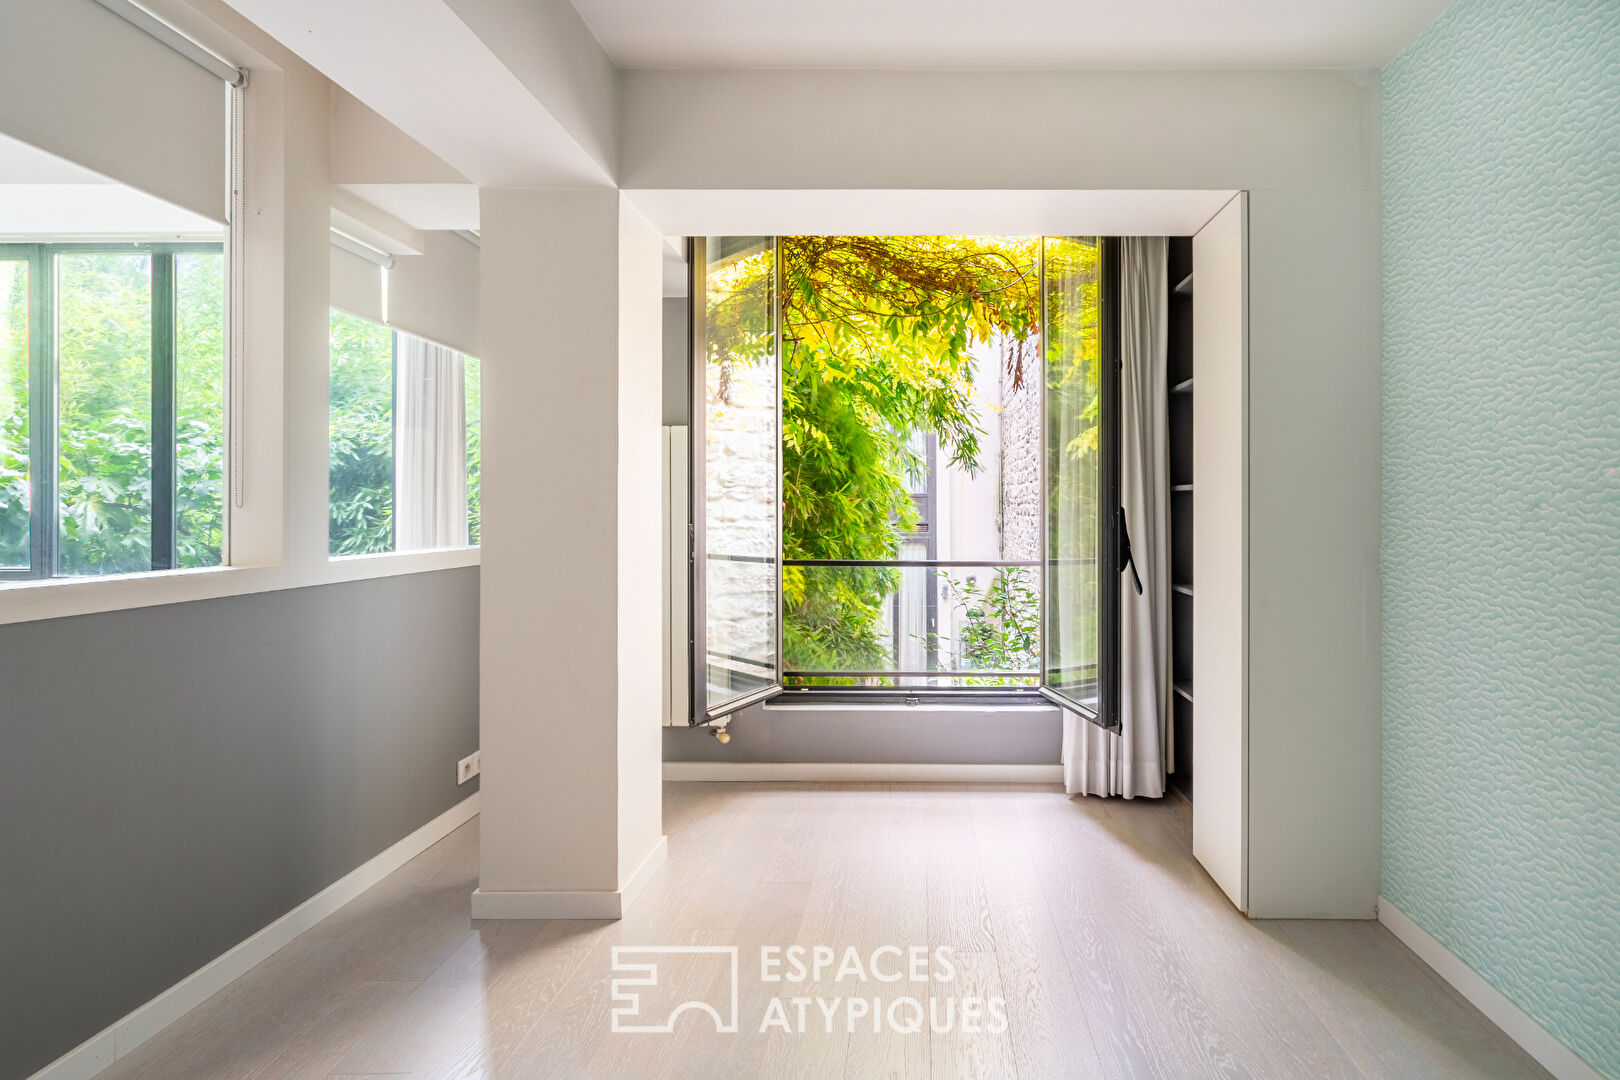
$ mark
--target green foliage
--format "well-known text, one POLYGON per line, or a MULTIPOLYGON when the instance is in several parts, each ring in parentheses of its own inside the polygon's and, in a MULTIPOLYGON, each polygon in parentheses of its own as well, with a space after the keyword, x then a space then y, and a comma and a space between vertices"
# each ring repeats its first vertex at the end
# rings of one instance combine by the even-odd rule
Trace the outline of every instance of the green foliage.
POLYGON ((29 509, 31 498, 29 483, 29 407, 28 296, 27 263, 8 260, 0 263, 0 284, 4 285, 3 313, 0 317, 0 567, 27 567, 30 557, 29 509))
POLYGON ((334 310, 330 319, 329 551, 333 555, 372 554, 393 551, 393 500, 394 478, 393 443, 393 333, 386 327, 334 310))
POLYGON ((57 313, 59 572, 71 575, 133 572, 151 568, 151 256, 134 252, 114 254, 64 253, 56 256, 57 313))
MULTIPOLYGON (((921 433, 935 433, 948 460, 967 470, 978 468, 981 434, 974 416, 971 344, 1011 341, 1011 363, 1022 365, 1022 344, 1038 332, 1039 300, 1035 279, 1038 239, 970 237, 814 237, 781 239, 783 343, 783 549, 786 557, 805 559, 894 559, 902 536, 917 524, 907 479, 922 468, 912 449, 921 433)), ((789 568, 784 571, 784 642, 788 666, 804 669, 878 669, 891 661, 879 614, 901 579, 891 568, 789 568)))
MULTIPOLYGON (((333 556, 384 553, 394 550, 394 423, 395 337, 391 329, 336 310, 330 312, 329 369, 329 551, 333 556)), ((469 544, 481 543, 481 362, 474 357, 463 357, 469 544)))
MULTIPOLYGON (((1005 567, 980 591, 948 574, 942 574, 954 601, 953 607, 963 620, 954 643, 935 634, 923 637, 929 648, 940 652, 943 664, 961 670, 1012 671, 1037 670, 1040 664, 1041 630, 1040 599, 1025 567, 1005 567)), ((1032 679, 1011 677, 965 678, 960 681, 966 686, 1030 685, 1032 679)))
POLYGON ((178 565, 183 567, 218 566, 223 556, 225 430, 225 260, 222 253, 185 253, 176 256, 176 356, 175 537, 178 565))
MULTIPOLYGON (((1036 275, 1044 241, 1012 237, 823 237, 780 238, 782 357, 783 553, 790 559, 895 559, 903 536, 918 524, 910 490, 922 466, 913 451, 923 433, 934 433, 946 458, 959 469, 977 469, 980 450, 972 386, 974 344, 1000 345, 1013 386, 1023 386, 1027 365, 1035 364, 1048 400, 1048 500, 1053 530, 1047 541, 1053 554, 1084 566, 1098 554, 1096 522, 1100 359, 1098 245, 1063 237, 1045 240, 1047 355, 1037 356, 1043 295, 1036 275)), ((886 568, 788 567, 783 570, 784 649, 790 670, 879 669, 892 663, 883 615, 902 578, 886 568)), ((771 355, 773 263, 767 254, 753 254, 710 270, 706 323, 712 381, 718 369, 720 397, 739 366, 755 365, 771 355)), ((1038 666, 1040 599, 1023 573, 1007 573, 966 609, 966 629, 956 664, 1018 670, 1038 666)), ((1060 613, 1071 624, 1063 638, 1085 653, 1066 662, 1095 662, 1095 570, 1085 598, 1060 613)))
MULTIPOLYGON (((152 456, 152 254, 128 250, 109 252, 58 252, 54 257, 56 311, 58 571, 67 575, 88 575, 139 571, 151 568, 152 456)), ((220 561, 223 536, 223 256, 210 252, 188 252, 175 255, 176 405, 176 545, 179 566, 212 566, 220 561)), ((26 262, 5 262, 4 326, 0 331, 0 538, 0 565, 27 566, 29 559, 30 478, 29 381, 29 282, 26 262)))

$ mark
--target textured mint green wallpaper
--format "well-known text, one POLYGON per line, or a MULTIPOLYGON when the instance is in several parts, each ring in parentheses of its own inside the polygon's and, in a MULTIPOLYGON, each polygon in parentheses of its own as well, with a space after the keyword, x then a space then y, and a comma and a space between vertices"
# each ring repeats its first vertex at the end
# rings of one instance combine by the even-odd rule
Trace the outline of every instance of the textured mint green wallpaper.
POLYGON ((1459 0, 1383 72, 1383 894, 1595 1067, 1620 1078, 1620 1, 1459 0))

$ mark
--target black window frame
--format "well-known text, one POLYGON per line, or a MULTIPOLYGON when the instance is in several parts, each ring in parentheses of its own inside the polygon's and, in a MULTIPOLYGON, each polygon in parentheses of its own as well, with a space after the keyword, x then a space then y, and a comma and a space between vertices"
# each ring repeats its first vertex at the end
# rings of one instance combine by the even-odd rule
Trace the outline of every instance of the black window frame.
MULTIPOLYGON (((176 325, 175 255, 200 253, 225 255, 224 242, 106 242, 0 243, 0 261, 26 262, 29 268, 29 411, 30 565, 26 568, 0 568, 0 581, 71 579, 94 580, 97 575, 60 574, 60 508, 58 500, 59 438, 59 371, 56 255, 62 254, 146 254, 151 257, 150 318, 151 377, 150 564, 145 572, 174 569, 178 563, 176 547, 176 391, 178 359, 176 325)), ((222 490, 221 508, 228 521, 229 498, 222 490)), ((229 456, 227 442, 222 438, 222 451, 229 456)), ((228 555, 222 543, 221 563, 228 555)))

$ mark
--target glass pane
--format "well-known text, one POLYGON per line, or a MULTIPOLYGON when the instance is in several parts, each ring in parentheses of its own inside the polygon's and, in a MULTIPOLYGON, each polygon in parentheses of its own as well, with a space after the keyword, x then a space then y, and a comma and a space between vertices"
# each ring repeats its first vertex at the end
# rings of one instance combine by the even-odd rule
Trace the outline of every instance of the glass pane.
MULTIPOLYGON (((793 686, 940 687, 1032 687, 1039 683, 1040 606, 1037 568, 988 564, 965 567, 801 565, 784 569, 788 602, 812 597, 816 602, 798 606, 800 617, 785 625, 788 665, 783 682, 793 686), (854 611, 864 612, 864 618, 851 618, 854 611)), ((901 557, 912 555, 906 543, 901 557)))
POLYGON ((393 551, 394 447, 393 414, 393 333, 387 328, 335 310, 330 317, 329 454, 329 550, 331 555, 372 554, 393 551))
POLYGON ((58 436, 59 574, 70 576, 136 572, 151 569, 151 352, 151 255, 143 253, 60 253, 55 256, 57 291, 58 436))
POLYGON ((706 239, 704 427, 705 619, 707 702, 710 709, 775 683, 777 663, 779 398, 773 313, 774 251, 770 237, 713 237, 706 239))
POLYGON ((1045 239, 1046 367, 1046 480, 1048 492, 1046 563, 1047 630, 1045 685, 1093 712, 1098 708, 1098 652, 1099 630, 1097 559, 1101 549, 1099 440, 1101 416, 1100 249, 1093 239, 1049 238, 1045 239))
POLYGON ((463 357, 465 377, 465 413, 468 519, 468 545, 477 546, 481 543, 481 364, 477 358, 463 357))
POLYGON ((0 261, 0 382, 0 569, 26 569, 31 565, 30 522, 31 491, 29 411, 30 396, 29 331, 30 290, 28 262, 19 260, 0 261))
POLYGON ((217 566, 222 560, 223 522, 225 370, 224 335, 224 255, 220 252, 179 253, 175 257, 176 306, 175 541, 179 567, 217 566))

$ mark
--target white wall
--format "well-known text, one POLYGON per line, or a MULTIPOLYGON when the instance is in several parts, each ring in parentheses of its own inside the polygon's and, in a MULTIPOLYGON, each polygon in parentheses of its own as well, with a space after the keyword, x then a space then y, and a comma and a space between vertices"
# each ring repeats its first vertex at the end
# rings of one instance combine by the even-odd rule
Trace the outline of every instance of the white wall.
POLYGON ((482 245, 483 513, 484 570, 481 575, 481 744, 484 753, 481 891, 615 890, 619 848, 616 834, 617 598, 617 195, 610 192, 550 192, 486 189, 481 192, 482 245))
MULTIPOLYGON (((661 227, 678 227, 682 201, 668 192, 767 189, 841 205, 840 190, 897 188, 990 191, 1085 189, 1245 189, 1249 193, 1250 461, 1251 511, 1250 664, 1252 913, 1371 917, 1378 886, 1378 264, 1376 76, 1317 71, 933 73, 823 71, 625 72, 620 93, 620 184, 658 207, 661 227)), ((1071 202, 1053 198, 1046 216, 1021 203, 1019 225, 1057 232, 1109 231, 1071 202)))
POLYGON ((1362 188, 1376 181, 1373 133, 1377 94, 1367 78, 1322 71, 931 73, 839 71, 629 71, 622 76, 618 180, 625 189, 796 189, 1015 189, 1362 188))
POLYGON ((611 190, 484 189, 482 198, 483 492, 484 567, 481 577, 481 749, 485 752, 480 905, 501 894, 505 914, 574 914, 555 893, 614 895, 656 847, 661 833, 659 723, 660 589, 661 241, 611 190))
POLYGON ((644 217, 619 197, 618 390, 618 478, 617 609, 618 749, 617 772, 619 845, 618 882, 627 882, 658 844, 662 831, 662 760, 663 550, 660 512, 664 479, 662 464, 662 328, 663 240, 644 217))

